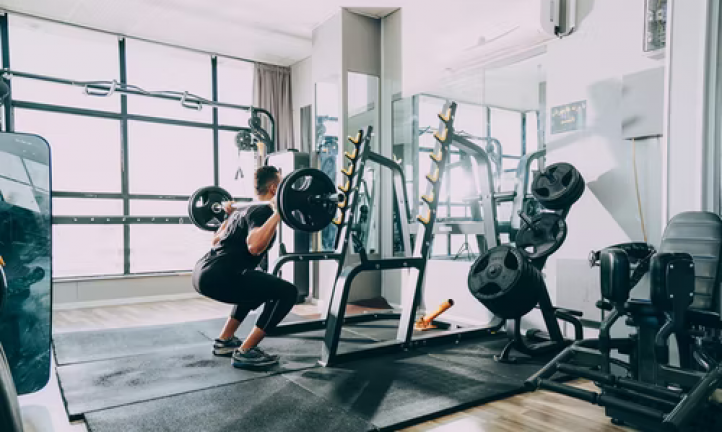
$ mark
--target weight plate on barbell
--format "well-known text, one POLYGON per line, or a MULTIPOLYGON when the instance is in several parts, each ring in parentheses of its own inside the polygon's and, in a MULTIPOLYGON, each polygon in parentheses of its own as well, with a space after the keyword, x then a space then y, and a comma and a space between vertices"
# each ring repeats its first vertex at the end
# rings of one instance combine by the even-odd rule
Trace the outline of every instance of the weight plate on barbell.
POLYGON ((560 248, 564 241, 568 232, 566 223, 562 217, 555 213, 546 212, 538 214, 531 219, 531 226, 523 221, 519 230, 514 240, 516 246, 524 256, 530 259, 537 259, 549 256, 560 248))
POLYGON ((201 229, 208 231, 214 231, 218 229, 225 219, 226 214, 222 207, 223 202, 232 200, 232 196, 224 189, 216 186, 209 186, 200 189, 193 193, 189 201, 189 215, 192 222, 201 229))
POLYGON ((548 167, 542 172, 537 174, 532 183, 531 189, 532 193, 542 206, 548 209, 553 210, 568 208, 576 202, 581 196, 585 190, 584 180, 580 173, 573 165, 566 163, 556 163, 548 167))
POLYGON ((330 200, 313 202, 314 197, 325 197, 337 195, 335 184, 327 175, 318 169, 304 168, 293 172, 283 179, 278 189, 278 210, 284 222, 292 229, 309 232, 315 232, 321 230, 330 224, 336 214, 337 206, 336 202, 330 200))

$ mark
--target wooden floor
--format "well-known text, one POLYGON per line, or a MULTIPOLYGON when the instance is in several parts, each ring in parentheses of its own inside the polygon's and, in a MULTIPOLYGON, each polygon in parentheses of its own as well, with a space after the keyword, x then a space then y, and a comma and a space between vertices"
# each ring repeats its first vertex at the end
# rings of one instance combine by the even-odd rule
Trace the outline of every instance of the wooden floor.
MULTIPOLYGON (((629 428, 614 426, 604 414, 603 408, 555 393, 543 391, 532 393, 526 393, 503 400, 489 403, 405 429, 408 432, 549 432, 613 432, 634 430, 629 428)), ((590 382, 579 381, 571 385, 593 391, 596 387, 590 382)))
MULTIPOLYGON (((53 333, 58 333, 93 330, 169 324, 218 318, 229 316, 232 306, 200 297, 191 299, 163 302, 143 303, 128 305, 69 310, 53 310, 53 333)), ((316 305, 295 305, 293 313, 312 319, 319 317, 316 305)), ((358 313, 363 309, 353 306, 349 306, 348 313, 358 313)))
MULTIPOLYGON (((432 431, 437 432, 578 432, 613 432, 631 430, 612 425, 604 414, 603 408, 554 393, 540 391, 533 393, 526 393, 507 399, 483 405, 405 429, 410 432, 432 431)), ((196 299, 85 309, 53 311, 53 333, 113 328, 132 327, 175 323, 223 317, 228 315, 231 307, 203 298, 196 299)), ((312 305, 297 305, 292 312, 311 318, 319 317, 317 308, 312 305)), ((592 383, 581 381, 573 384, 589 390, 595 388, 592 383)), ((351 306, 347 313, 358 313, 368 309, 351 306)))

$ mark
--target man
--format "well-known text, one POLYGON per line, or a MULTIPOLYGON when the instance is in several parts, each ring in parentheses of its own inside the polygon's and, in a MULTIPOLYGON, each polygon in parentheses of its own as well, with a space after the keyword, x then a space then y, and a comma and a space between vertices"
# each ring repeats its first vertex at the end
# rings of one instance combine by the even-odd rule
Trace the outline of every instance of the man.
POLYGON ((293 284, 256 269, 275 240, 275 234, 281 218, 276 208, 276 192, 281 179, 279 171, 273 166, 263 166, 255 171, 255 186, 257 198, 268 203, 234 211, 229 203, 225 208, 229 216, 213 237, 212 249, 198 262, 193 271, 193 286, 201 294, 218 301, 236 305, 214 344, 213 353, 220 356, 232 356, 232 366, 240 368, 253 368, 269 366, 278 363, 278 356, 267 354, 257 346, 270 331, 290 312, 298 297, 298 290, 293 284), (250 312, 263 304, 264 308, 249 336, 242 342, 234 334, 250 312))

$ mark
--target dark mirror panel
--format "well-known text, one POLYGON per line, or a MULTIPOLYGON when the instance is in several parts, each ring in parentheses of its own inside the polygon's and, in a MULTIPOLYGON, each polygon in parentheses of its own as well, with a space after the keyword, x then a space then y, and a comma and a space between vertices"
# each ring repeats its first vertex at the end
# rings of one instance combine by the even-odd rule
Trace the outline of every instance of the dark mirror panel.
POLYGON ((0 255, 4 263, 3 269, 6 281, 4 292, 0 292, 0 342, 6 353, 18 394, 31 393, 44 387, 48 381, 50 369, 51 317, 51 245, 50 152, 49 145, 43 138, 33 135, 9 133, 0 133, 0 255))

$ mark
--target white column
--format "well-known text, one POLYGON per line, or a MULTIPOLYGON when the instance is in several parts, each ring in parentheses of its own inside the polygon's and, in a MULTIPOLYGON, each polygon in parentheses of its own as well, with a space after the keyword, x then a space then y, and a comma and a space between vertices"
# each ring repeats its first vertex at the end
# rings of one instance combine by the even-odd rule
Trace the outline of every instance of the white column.
POLYGON ((709 146, 715 144, 709 140, 707 131, 709 110, 708 104, 709 80, 708 56, 710 44, 710 13, 717 9, 712 5, 718 0, 670 0, 669 6, 666 62, 667 72, 665 87, 665 118, 666 144, 663 156, 663 187, 667 190, 663 195, 663 221, 667 221, 680 212, 695 210, 716 210, 709 207, 709 201, 705 195, 708 189, 707 174, 715 162, 708 157, 709 146))

